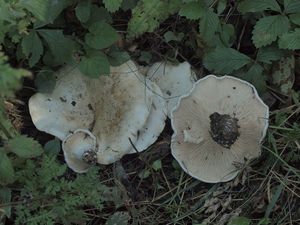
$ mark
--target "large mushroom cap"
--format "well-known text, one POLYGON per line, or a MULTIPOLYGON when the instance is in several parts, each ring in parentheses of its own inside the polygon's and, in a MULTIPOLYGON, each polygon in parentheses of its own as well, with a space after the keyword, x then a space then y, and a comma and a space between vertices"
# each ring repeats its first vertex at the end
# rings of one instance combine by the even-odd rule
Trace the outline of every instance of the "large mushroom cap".
POLYGON ((261 143, 266 133, 268 125, 268 118, 269 112, 268 108, 259 97, 254 87, 249 83, 230 76, 217 77, 213 75, 209 75, 197 82, 191 92, 191 93, 181 98, 177 107, 172 113, 171 121, 174 132, 171 145, 172 153, 175 158, 186 172, 192 176, 202 181, 212 183, 228 181, 232 179, 238 174, 239 170, 237 165, 246 163, 246 161, 259 156, 261 152, 261 143))
POLYGON ((169 63, 159 62, 152 65, 149 69, 147 73, 148 78, 159 86, 167 103, 167 113, 170 118, 171 112, 178 103, 179 98, 183 95, 187 94, 193 86, 195 79, 195 75, 191 69, 191 65, 187 62, 180 63, 177 65, 173 65, 169 63))

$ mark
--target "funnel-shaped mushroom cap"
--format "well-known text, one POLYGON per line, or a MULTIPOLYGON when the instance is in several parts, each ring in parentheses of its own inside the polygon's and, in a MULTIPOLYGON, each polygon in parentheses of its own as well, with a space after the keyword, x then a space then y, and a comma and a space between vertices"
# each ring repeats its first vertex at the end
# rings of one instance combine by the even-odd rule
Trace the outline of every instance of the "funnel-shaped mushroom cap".
POLYGON ((136 153, 136 150, 140 152, 146 149, 155 142, 162 131, 164 129, 167 112, 167 107, 161 91, 159 87, 154 83, 148 80, 147 83, 147 93, 153 95, 153 99, 150 113, 148 118, 145 124, 142 129, 139 130, 138 135, 137 141, 134 144, 135 150, 133 147, 130 153, 136 153))
POLYGON ((94 114, 91 109, 90 95, 85 82, 86 78, 75 68, 65 67, 57 73, 57 78, 56 85, 53 92, 50 94, 45 94, 37 93, 29 99, 29 109, 34 125, 40 130, 51 134, 62 140, 68 135, 70 131, 80 128, 91 129, 94 121, 94 114))
POLYGON ((212 183, 229 181, 235 177, 239 172, 238 165, 246 163, 246 161, 259 156, 261 152, 261 143, 266 133, 268 125, 268 120, 269 112, 268 108, 259 97, 254 87, 250 84, 239 79, 228 76, 220 77, 209 75, 197 82, 191 92, 191 93, 181 98, 179 103, 172 113, 171 121, 174 132, 171 145, 172 153, 183 169, 192 176, 202 181, 212 183))
POLYGON ((88 130, 78 129, 73 133, 69 135, 63 140, 62 147, 64 154, 65 160, 69 167, 74 171, 80 173, 86 172, 90 166, 96 163, 97 159, 96 152, 95 153, 96 147, 96 137, 90 132, 88 130))
POLYGON ((167 103, 167 109, 168 115, 170 118, 171 112, 178 103, 179 98, 183 95, 188 93, 192 87, 195 80, 195 76, 191 69, 191 65, 187 62, 184 62, 177 65, 173 65, 168 63, 159 62, 152 65, 149 69, 147 73, 148 78, 159 86, 163 93, 163 95, 167 103))

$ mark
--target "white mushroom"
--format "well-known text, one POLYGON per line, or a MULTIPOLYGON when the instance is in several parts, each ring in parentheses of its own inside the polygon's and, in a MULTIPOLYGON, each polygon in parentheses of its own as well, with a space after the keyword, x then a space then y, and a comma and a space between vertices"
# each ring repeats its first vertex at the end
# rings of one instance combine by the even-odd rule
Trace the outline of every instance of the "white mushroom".
POLYGON ((76 130, 65 138, 62 143, 62 148, 64 153, 64 157, 66 162, 71 169, 76 172, 81 173, 86 172, 90 166, 96 164, 97 160, 96 145, 96 137, 88 130, 79 129, 76 130))
POLYGON ((184 62, 177 65, 173 65, 168 63, 160 62, 152 65, 149 69, 147 73, 147 77, 154 82, 159 86, 163 93, 163 97, 164 97, 167 103, 167 111, 169 118, 173 109, 178 103, 179 98, 183 95, 188 93, 192 87, 196 79, 194 74, 192 70, 191 71, 191 66, 188 62, 184 62))
MULTIPOLYGON (((132 143, 135 143, 140 152, 145 149, 154 142, 164 126, 164 105, 157 97, 155 92, 160 93, 159 88, 154 85, 151 81, 145 79, 139 72, 133 61, 129 61, 117 67, 111 67, 111 74, 108 76, 100 76, 99 79, 91 79, 81 74, 77 68, 66 67, 59 72, 56 85, 52 93, 48 94, 42 94, 38 93, 31 97, 29 104, 30 114, 35 125, 38 129, 49 133, 56 136, 62 140, 73 141, 65 145, 64 149, 68 149, 68 152, 80 151, 71 144, 82 140, 82 130, 87 130, 97 139, 97 146, 93 151, 97 153, 97 163, 106 164, 112 163, 119 159, 125 154, 132 152, 132 143), (80 129, 81 134, 74 133, 77 129, 80 129), (155 121, 160 124, 152 125, 151 121, 155 121), (146 89, 146 84, 151 87, 146 89), (154 109, 156 104, 157 110, 154 109)), ((78 165, 79 169, 77 170, 66 157, 67 164, 75 171, 83 171, 87 164, 78 165)), ((77 160, 84 160, 79 158, 77 153, 77 160)))
POLYGON ((190 93, 180 99, 179 103, 172 113, 171 121, 174 132, 172 139, 171 146, 172 154, 186 172, 192 176, 202 181, 212 183, 229 181, 235 177, 239 172, 240 166, 252 159, 259 156, 261 152, 261 143, 266 133, 268 125, 268 118, 269 112, 268 108, 259 97, 254 87, 249 83, 230 76, 217 77, 213 75, 209 75, 195 83, 194 87, 190 93))

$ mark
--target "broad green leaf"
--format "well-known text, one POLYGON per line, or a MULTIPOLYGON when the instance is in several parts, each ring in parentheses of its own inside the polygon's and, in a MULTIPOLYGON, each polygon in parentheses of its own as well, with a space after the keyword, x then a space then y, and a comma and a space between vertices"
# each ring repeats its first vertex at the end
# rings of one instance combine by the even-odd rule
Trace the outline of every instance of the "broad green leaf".
POLYGON ((15 176, 14 172, 14 168, 13 167, 10 159, 5 153, 3 148, 0 148, 0 185, 6 185, 14 182, 15 176))
POLYGON ((222 42, 225 47, 230 47, 232 44, 234 38, 235 30, 233 25, 231 24, 222 24, 222 28, 220 33, 220 37, 222 42))
POLYGON ((37 34, 35 30, 32 30, 29 34, 24 37, 23 38, 21 44, 23 53, 29 60, 29 66, 32 67, 38 62, 40 58, 43 53, 43 46, 39 36, 37 34))
POLYGON ((25 8, 30 12, 38 19, 42 21, 46 20, 46 18, 50 4, 49 6, 49 0, 20 0, 19 5, 20 3, 20 6, 25 8))
POLYGON ((300 1, 298 0, 284 0, 284 8, 286 13, 300 13, 300 1))
POLYGON ((110 12, 114 12, 116 11, 121 7, 122 3, 123 0, 103 0, 103 2, 105 6, 106 9, 110 12))
POLYGON ((175 41, 181 41, 184 36, 184 33, 180 32, 181 33, 175 33, 171 31, 167 31, 164 35, 164 38, 166 42, 175 41))
POLYGON ((251 224, 251 220, 245 217, 235 217, 231 219, 227 225, 249 225, 251 224))
POLYGON ((111 66, 118 66, 128 61, 130 58, 129 54, 125 51, 121 51, 120 49, 116 48, 111 48, 109 52, 107 54, 108 59, 111 66))
POLYGON ((272 62, 272 61, 276 61, 280 59, 284 54, 284 51, 273 46, 269 46, 265 47, 259 48, 257 56, 257 60, 264 63, 269 64, 273 63, 272 62))
POLYGON ((108 75, 110 71, 110 67, 109 62, 106 55, 105 54, 101 52, 97 52, 97 53, 82 57, 81 61, 79 64, 79 68, 81 72, 88 76, 93 78, 97 78, 101 75, 108 75))
POLYGON ((127 225, 130 218, 130 216, 128 212, 116 212, 108 218, 105 224, 106 225, 127 225))
POLYGON ((88 21, 90 17, 92 5, 90 1, 86 0, 87 1, 80 1, 76 7, 75 10, 76 15, 79 20, 79 21, 83 23, 88 21))
POLYGON ((295 31, 283 34, 279 39, 279 46, 281 49, 298 50, 300 49, 300 28, 296 28, 295 31))
POLYGON ((258 21, 254 27, 252 40, 253 40, 254 45, 258 48, 265 46, 270 44, 277 39, 278 36, 282 34, 287 32, 290 26, 289 21, 289 19, 285 16, 281 15, 278 15, 274 16, 269 16, 262 18, 258 21))
POLYGON ((266 88, 266 78, 263 74, 263 68, 262 66, 258 64, 255 64, 250 67, 250 68, 246 73, 245 75, 241 77, 243 79, 249 82, 254 85, 258 92, 260 93, 265 92, 266 88))
POLYGON ((92 3, 91 12, 89 19, 86 23, 82 24, 83 26, 87 28, 91 26, 93 24, 100 21, 103 21, 107 23, 112 23, 112 18, 109 12, 103 7, 99 7, 93 4, 92 3))
POLYGON ((218 3, 217 7, 217 11, 218 15, 222 14, 226 8, 227 6, 227 0, 219 0, 218 3))
POLYGON ((156 171, 159 171, 162 167, 162 163, 160 159, 157 159, 159 160, 155 160, 152 164, 152 168, 156 171))
POLYGON ((59 140, 60 139, 55 138, 55 139, 49 141, 45 144, 44 149, 45 153, 48 155, 56 155, 60 152, 61 148, 61 144, 59 140))
POLYGON ((89 33, 85 35, 85 40, 87 44, 91 47, 95 49, 101 49, 109 47, 119 39, 119 36, 117 32, 113 27, 106 23, 102 21, 93 24, 87 29, 89 29, 89 33))
POLYGON ((194 20, 199 19, 203 16, 204 12, 208 9, 204 6, 206 5, 202 2, 189 2, 191 3, 184 4, 181 8, 179 12, 179 15, 182 16, 186 17, 186 18, 194 20))
POLYGON ((61 63, 68 62, 70 59, 75 48, 75 43, 72 39, 67 38, 63 35, 62 30, 43 29, 39 29, 38 32, 41 35, 48 45, 50 49, 53 56, 54 56, 56 61, 61 63))
POLYGON ((292 22, 293 23, 297 25, 300 25, 300 13, 295 13, 297 14, 293 14, 289 15, 289 17, 292 22))
POLYGON ((0 203, 6 205, 4 204, 8 204, 8 205, 3 207, 0 207, 0 221, 2 217, 2 215, 4 215, 9 218, 10 218, 11 214, 11 210, 12 206, 10 205, 9 204, 12 200, 12 198, 11 189, 6 187, 2 187, 1 189, 0 187, 0 203))
POLYGON ((207 9, 203 14, 203 15, 200 21, 200 34, 204 41, 212 46, 216 44, 211 41, 212 40, 211 36, 212 37, 220 27, 220 22, 217 14, 212 11, 214 10, 210 9, 207 9))
POLYGON ((38 92, 45 93, 51 93, 55 87, 56 81, 54 74, 54 72, 49 68, 45 67, 41 69, 37 75, 34 82, 38 90, 38 92))
POLYGON ((22 135, 18 135, 8 141, 8 146, 9 150, 17 155, 22 158, 31 158, 36 157, 42 154, 43 152, 42 146, 36 141, 33 139, 29 137, 22 135))
POLYGON ((123 0, 122 5, 121 7, 123 11, 128 11, 126 10, 133 9, 136 5, 138 0, 123 0))
POLYGON ((270 10, 280 12, 281 10, 280 6, 279 5, 276 0, 244 0, 238 4, 238 10, 243 14, 247 13, 248 12, 262 12, 266 10, 270 10))
POLYGON ((290 95, 291 93, 294 82, 294 78, 295 74, 294 75, 295 64, 295 60, 293 56, 289 56, 291 57, 287 57, 281 58, 281 59, 273 68, 272 79, 272 83, 279 87, 279 88, 281 92, 282 93, 286 95, 290 95))
POLYGON ((216 48, 215 50, 205 55, 203 62, 204 66, 209 70, 218 73, 224 74, 228 73, 229 74, 235 70, 239 69, 250 62, 251 62, 251 59, 247 56, 246 55, 241 53, 234 49, 230 48, 216 48))
POLYGON ((152 58, 152 54, 150 52, 146 51, 141 51, 141 54, 139 58, 139 61, 145 62, 149 64, 152 58))

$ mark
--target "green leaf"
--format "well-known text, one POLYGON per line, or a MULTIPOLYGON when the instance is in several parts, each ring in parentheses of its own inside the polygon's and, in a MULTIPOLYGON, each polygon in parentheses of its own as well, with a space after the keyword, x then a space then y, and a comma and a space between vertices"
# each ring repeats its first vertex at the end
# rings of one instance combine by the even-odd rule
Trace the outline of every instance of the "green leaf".
POLYGON ((31 158, 36 157, 42 154, 43 152, 42 146, 36 141, 33 139, 29 137, 22 135, 18 135, 8 141, 8 147, 10 151, 14 153, 18 156, 22 158, 31 158))
POLYGON ((217 7, 217 11, 218 15, 222 14, 226 8, 227 6, 227 0, 219 0, 218 3, 217 7))
POLYGON ((255 12, 262 12, 266 10, 270 10, 279 12, 282 10, 276 0, 245 0, 238 4, 238 10, 243 14, 250 12, 254 13, 255 12))
POLYGON ((48 12, 49 6, 49 1, 47 0, 19 0, 21 1, 19 3, 21 7, 23 7, 33 14, 36 18, 42 21, 44 21, 48 12))
POLYGON ((99 7, 93 4, 92 4, 90 17, 88 21, 82 25, 87 28, 96 22, 103 21, 108 23, 112 23, 112 18, 109 12, 103 7, 99 7))
POLYGON ((138 173, 138 175, 140 179, 144 179, 148 178, 151 174, 149 170, 147 169, 146 169, 142 170, 142 171, 138 173))
POLYGON ((56 82, 56 80, 52 70, 49 68, 45 67, 41 69, 37 75, 35 81, 34 81, 36 88, 37 86, 38 92, 45 93, 51 93, 53 90, 55 86, 56 82))
POLYGON ((234 217, 234 218, 230 220, 230 222, 226 225, 250 225, 251 221, 251 220, 245 217, 234 217))
POLYGON ((230 47, 232 44, 234 38, 235 30, 233 25, 231 24, 229 24, 225 23, 227 24, 222 24, 222 28, 220 33, 220 37, 225 48, 226 47, 230 47))
POLYGON ((14 169, 12 165, 11 161, 5 153, 3 148, 0 148, 0 184, 2 185, 6 185, 14 182, 15 177, 14 179, 15 174, 14 173, 14 169))
POLYGON ((55 138, 55 139, 49 141, 45 144, 44 149, 46 154, 51 156, 52 155, 58 155, 59 151, 60 153, 61 148, 61 144, 59 140, 60 139, 55 138))
POLYGON ((270 46, 266 46, 268 47, 259 48, 258 52, 257 57, 256 59, 261 62, 268 64, 270 64, 273 62, 271 61, 276 61, 280 59, 284 54, 284 51, 277 48, 278 47, 270 46))
POLYGON ((296 50, 300 49, 300 28, 296 28, 295 31, 283 34, 279 39, 279 48, 283 49, 296 50))
POLYGON ((210 9, 207 9, 203 14, 203 16, 200 21, 200 32, 201 36, 205 42, 209 43, 212 47, 214 44, 211 40, 213 39, 211 38, 220 27, 220 21, 217 14, 212 11, 214 10, 210 9))
POLYGON ((108 24, 102 21, 93 24, 87 29, 89 29, 89 33, 85 35, 85 40, 87 44, 91 47, 95 49, 101 49, 109 47, 119 39, 119 35, 118 34, 114 28, 108 24))
POLYGON ((117 48, 113 48, 113 46, 108 53, 107 55, 109 62, 111 66, 118 66, 126 62, 130 59, 130 57, 128 53, 117 48))
POLYGON ((276 188, 275 192, 272 197, 270 202, 265 212, 265 218, 268 218, 270 215, 275 206, 275 205, 279 198, 281 194, 284 189, 284 185, 282 184, 283 183, 279 184, 276 188))
MULTIPOLYGON (((12 200, 11 189, 6 187, 2 187, 1 189, 0 187, 0 203, 6 205, 4 204, 9 204, 11 201, 12 200)), ((12 206, 11 205, 7 205, 9 206, 0 207, 0 220, 1 220, 3 213, 6 217, 10 218, 11 214, 11 210, 12 206)))
POLYGON ((223 74, 234 72, 232 71, 239 69, 250 62, 251 62, 251 59, 247 56, 241 53, 234 49, 230 48, 216 48, 215 50, 205 55, 203 62, 204 65, 208 70, 223 74))
POLYGON ((129 213, 127 212, 116 212, 108 218, 105 224, 106 225, 127 225, 130 218, 129 213))
POLYGON ((167 31, 164 35, 164 38, 166 42, 175 41, 181 41, 183 39, 184 35, 185 34, 181 32, 179 33, 175 33, 171 31, 167 31))
POLYGON ((155 171, 159 171, 162 167, 162 163, 160 159, 157 160, 152 163, 152 167, 155 171))
POLYGON ((246 73, 245 75, 241 77, 243 79, 249 82, 254 85, 258 92, 261 93, 265 92, 266 88, 266 78, 263 74, 263 68, 262 66, 258 64, 255 64, 250 67, 250 68, 246 73))
POLYGON ((252 40, 253 40, 254 45, 258 48, 265 46, 270 44, 277 39, 278 36, 288 31, 290 25, 289 23, 289 19, 285 16, 281 15, 277 15, 275 16, 269 16, 262 18, 258 21, 254 27, 252 40))
POLYGON ((75 10, 76 15, 79 20, 79 21, 83 23, 88 21, 90 17, 92 4, 91 3, 90 1, 80 1, 76 7, 75 10))
POLYGON ((62 63, 68 62, 71 58, 73 52, 75 48, 75 42, 72 40, 64 36, 61 30, 40 29, 38 32, 43 38, 47 43, 56 61, 62 63))
POLYGON ((300 1, 298 0, 284 0, 284 8, 286 13, 300 13, 300 1))
POLYGON ((205 8, 205 4, 202 2, 191 2, 182 6, 179 12, 179 15, 182 16, 186 17, 186 18, 194 20, 199 19, 203 16, 204 12, 208 9, 205 8))
POLYGON ((300 25, 300 13, 295 13, 297 14, 293 14, 289 15, 289 17, 292 22, 293 23, 297 25, 300 25))
POLYGON ((23 38, 21 43, 22 49, 23 52, 26 57, 29 58, 29 66, 32 67, 38 62, 41 57, 41 56, 43 53, 43 46, 39 36, 37 34, 35 30, 32 30, 28 35, 23 38))
POLYGON ((123 0, 103 0, 103 2, 105 6, 106 9, 110 12, 115 12, 121 7, 122 3, 123 0))
POLYGON ((81 72, 88 76, 93 78, 97 78, 101 75, 105 75, 109 74, 110 71, 110 67, 109 62, 106 55, 105 54, 101 52, 97 52, 97 53, 82 57, 81 61, 79 64, 79 68, 81 72))

